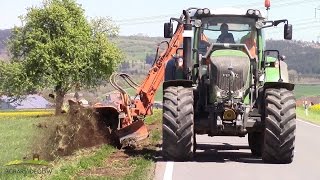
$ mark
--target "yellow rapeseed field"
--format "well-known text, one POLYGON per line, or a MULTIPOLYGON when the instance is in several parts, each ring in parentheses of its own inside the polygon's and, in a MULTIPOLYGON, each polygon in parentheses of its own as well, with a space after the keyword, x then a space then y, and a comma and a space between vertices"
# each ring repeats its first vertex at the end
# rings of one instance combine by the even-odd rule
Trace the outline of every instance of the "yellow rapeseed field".
POLYGON ((319 112, 320 114, 320 104, 315 104, 317 105, 314 105, 310 107, 309 108, 310 111, 315 112, 319 112))
POLYGON ((0 117, 37 117, 50 116, 54 114, 54 111, 52 110, 40 110, 36 111, 36 110, 34 111, 8 111, 0 112, 0 117))

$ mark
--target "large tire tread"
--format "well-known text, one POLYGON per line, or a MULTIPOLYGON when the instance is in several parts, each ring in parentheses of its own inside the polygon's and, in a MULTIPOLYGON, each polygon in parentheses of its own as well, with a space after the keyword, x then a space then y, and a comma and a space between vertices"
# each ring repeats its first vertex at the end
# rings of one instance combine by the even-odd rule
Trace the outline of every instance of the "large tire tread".
POLYGON ((175 87, 171 86, 164 89, 163 104, 163 137, 162 152, 165 159, 171 160, 182 161, 189 160, 193 157, 194 141, 194 124, 193 95, 193 91, 189 88, 185 88, 181 86, 175 87))
POLYGON ((265 112, 265 126, 263 147, 262 154, 262 158, 264 162, 271 163, 290 163, 293 161, 294 153, 295 133, 296 127, 295 98, 293 92, 283 88, 271 88, 266 90, 266 94, 265 101, 266 105, 265 112))

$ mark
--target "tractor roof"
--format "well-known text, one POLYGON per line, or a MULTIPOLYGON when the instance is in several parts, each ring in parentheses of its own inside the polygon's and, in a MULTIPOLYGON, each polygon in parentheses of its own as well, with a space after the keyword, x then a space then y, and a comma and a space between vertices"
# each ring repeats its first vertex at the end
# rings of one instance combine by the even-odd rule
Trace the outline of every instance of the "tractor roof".
MULTIPOLYGON (((244 16, 248 15, 248 12, 250 9, 246 9, 232 8, 220 8, 216 9, 204 8, 200 8, 196 9, 191 9, 189 12, 191 17, 192 17, 196 15, 198 10, 210 9, 210 15, 235 15, 244 16)), ((255 11, 259 11, 259 18, 265 18, 264 13, 264 12, 257 9, 252 9, 251 10, 255 11)))

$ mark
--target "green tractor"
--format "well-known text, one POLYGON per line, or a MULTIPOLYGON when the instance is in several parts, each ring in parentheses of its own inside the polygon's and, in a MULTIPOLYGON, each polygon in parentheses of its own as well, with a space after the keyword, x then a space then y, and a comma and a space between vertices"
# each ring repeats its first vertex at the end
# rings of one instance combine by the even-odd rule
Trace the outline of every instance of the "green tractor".
POLYGON ((221 9, 211 10, 207 8, 190 8, 182 12, 181 18, 171 18, 169 23, 164 23, 164 38, 172 38, 183 37, 183 46, 177 48, 177 55, 167 63, 165 73, 165 80, 163 84, 163 143, 162 148, 163 156, 167 159, 183 161, 192 159, 196 149, 196 134, 206 134, 210 136, 229 136, 248 137, 249 146, 253 155, 261 158, 265 163, 289 163, 293 162, 296 124, 296 104, 293 91, 294 85, 289 82, 287 65, 284 61, 285 57, 280 55, 279 50, 265 50, 265 42, 264 29, 284 24, 284 39, 292 40, 292 26, 286 19, 273 21, 265 19, 259 10, 253 9, 244 10, 232 9, 221 9), (173 33, 173 21, 177 21, 177 27, 183 27, 183 32, 177 30, 173 33), (181 56, 179 49, 183 52, 181 56))

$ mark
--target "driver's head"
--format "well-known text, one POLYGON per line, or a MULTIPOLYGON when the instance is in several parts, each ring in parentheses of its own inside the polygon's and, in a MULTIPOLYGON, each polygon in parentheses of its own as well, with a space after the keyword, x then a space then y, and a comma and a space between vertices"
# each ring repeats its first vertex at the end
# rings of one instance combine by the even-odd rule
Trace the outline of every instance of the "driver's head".
POLYGON ((227 33, 228 31, 228 25, 225 23, 223 23, 220 27, 221 32, 223 33, 227 33))

